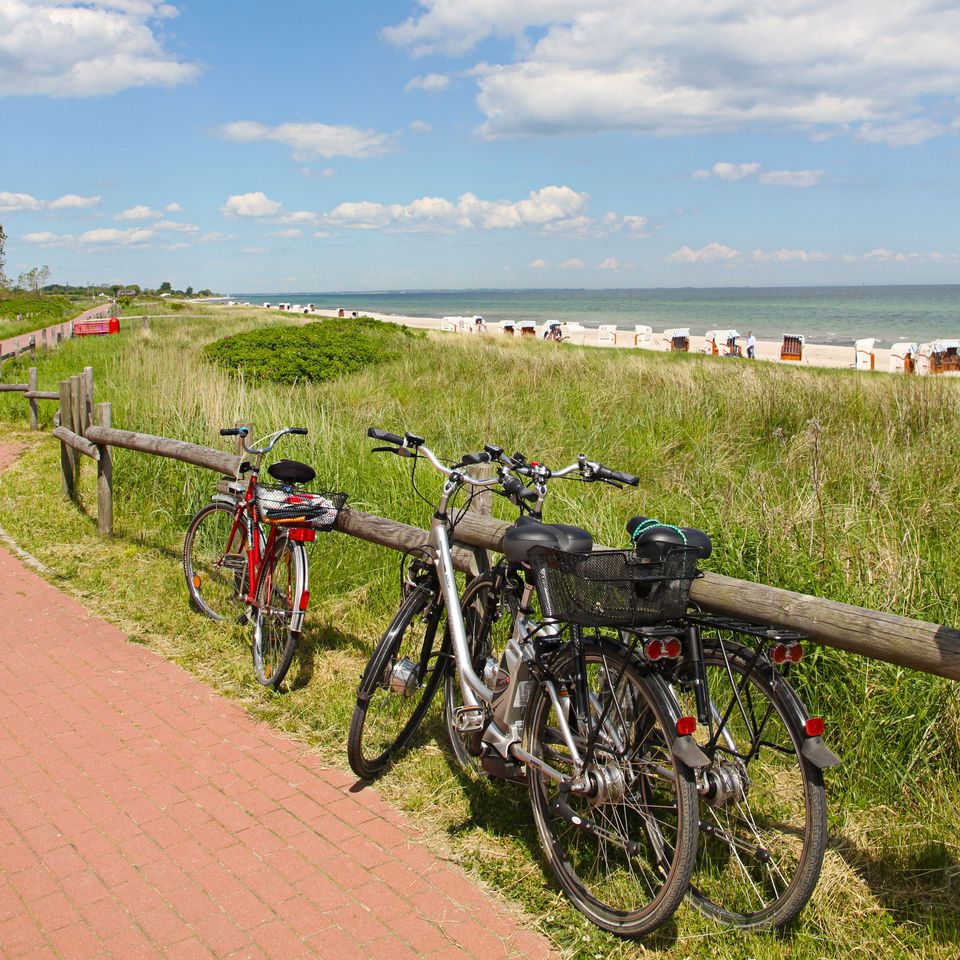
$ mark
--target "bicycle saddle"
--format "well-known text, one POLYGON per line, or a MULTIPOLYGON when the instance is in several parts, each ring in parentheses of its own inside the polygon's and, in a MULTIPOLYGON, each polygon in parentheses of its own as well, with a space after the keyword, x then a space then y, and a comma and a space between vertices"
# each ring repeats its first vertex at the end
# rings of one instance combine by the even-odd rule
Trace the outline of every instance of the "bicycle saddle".
POLYGON ((593 539, 590 533, 578 527, 562 524, 546 524, 522 515, 505 533, 503 539, 503 552, 508 561, 519 563, 528 563, 528 553, 535 548, 554 549, 577 554, 586 554, 591 552, 593 545, 593 539))
POLYGON ((281 459, 271 464, 268 468, 269 475, 282 483, 291 484, 302 484, 311 482, 316 476, 314 469, 308 465, 293 460, 281 459))
POLYGON ((660 560, 665 551, 671 548, 687 546, 696 550, 699 559, 707 559, 712 553, 712 541, 708 534, 695 528, 679 528, 654 522, 643 516, 635 516, 626 523, 627 532, 632 536, 637 528, 642 524, 649 524, 634 540, 638 555, 660 560))

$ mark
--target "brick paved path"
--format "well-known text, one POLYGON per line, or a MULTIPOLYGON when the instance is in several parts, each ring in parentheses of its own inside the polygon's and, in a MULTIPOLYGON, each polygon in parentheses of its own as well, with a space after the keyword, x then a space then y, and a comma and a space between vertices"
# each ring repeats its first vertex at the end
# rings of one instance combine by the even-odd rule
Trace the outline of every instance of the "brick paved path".
MULTIPOLYGON (((188 674, 93 616, 0 549, 0 950, 0 957, 123 958, 347 958, 548 957, 546 941, 518 927, 503 908, 453 866, 440 860, 416 840, 410 823, 368 789, 356 793, 352 776, 323 767, 317 758, 274 732, 188 674)), ((10 454, 0 446, 0 469, 10 454)))

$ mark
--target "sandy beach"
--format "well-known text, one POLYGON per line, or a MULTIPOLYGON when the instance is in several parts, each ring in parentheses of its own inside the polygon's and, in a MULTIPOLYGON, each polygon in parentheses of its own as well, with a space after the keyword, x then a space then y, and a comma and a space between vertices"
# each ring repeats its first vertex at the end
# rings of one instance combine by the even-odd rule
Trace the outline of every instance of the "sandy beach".
MULTIPOLYGON (((855 350, 853 346, 805 344, 801 361, 780 361, 781 342, 757 340, 756 359, 798 366, 815 366, 829 368, 855 368, 855 350)), ((633 330, 618 329, 615 344, 600 344, 600 330, 588 327, 576 334, 575 343, 608 349, 644 349, 664 352, 668 346, 661 331, 654 331, 648 344, 636 345, 633 330)), ((361 315, 384 321, 437 332, 444 332, 442 318, 413 317, 362 310, 361 315)), ((885 372, 889 370, 890 349, 874 348, 875 370, 885 372)), ((690 353, 710 353, 710 347, 704 336, 690 335, 689 349, 690 353)), ((338 317, 337 310, 317 309, 305 315, 311 317, 338 317)), ((504 337, 496 325, 490 323, 482 337, 504 337)), ((474 325, 469 325, 465 332, 445 332, 450 336, 477 336, 474 325)), ((745 352, 745 336, 737 342, 745 352)), ((302 308, 298 306, 290 313, 299 314, 302 308)), ((536 337, 541 338, 542 330, 538 328, 536 337)))

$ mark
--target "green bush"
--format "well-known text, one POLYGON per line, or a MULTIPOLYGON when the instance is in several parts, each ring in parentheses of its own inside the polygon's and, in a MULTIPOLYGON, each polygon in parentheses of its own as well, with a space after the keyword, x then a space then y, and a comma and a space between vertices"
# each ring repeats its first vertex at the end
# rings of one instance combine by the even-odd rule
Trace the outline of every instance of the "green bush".
POLYGON ((10 337, 42 328, 71 319, 84 309, 62 296, 5 295, 0 294, 0 338, 10 337), (21 319, 17 320, 18 314, 21 319))
POLYGON ((424 338, 424 333, 401 326, 364 317, 357 319, 331 319, 302 326, 270 327, 234 335, 209 344, 203 352, 207 359, 228 370, 243 373, 247 378, 289 384, 297 382, 332 380, 373 365, 396 359, 410 342, 424 338))

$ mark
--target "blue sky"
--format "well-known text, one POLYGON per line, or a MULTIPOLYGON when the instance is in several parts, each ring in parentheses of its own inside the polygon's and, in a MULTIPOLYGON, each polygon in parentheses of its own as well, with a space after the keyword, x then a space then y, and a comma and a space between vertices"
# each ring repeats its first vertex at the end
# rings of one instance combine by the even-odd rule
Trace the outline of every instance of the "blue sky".
POLYGON ((638 0, 367 0, 362 3, 126 0, 75 2, 0 0, 0 220, 7 234, 7 275, 48 263, 54 281, 191 285, 228 292, 490 287, 613 287, 925 283, 957 283, 960 249, 960 6, 940 0, 914 0, 880 9, 873 0, 725 0, 660 3, 638 0))

